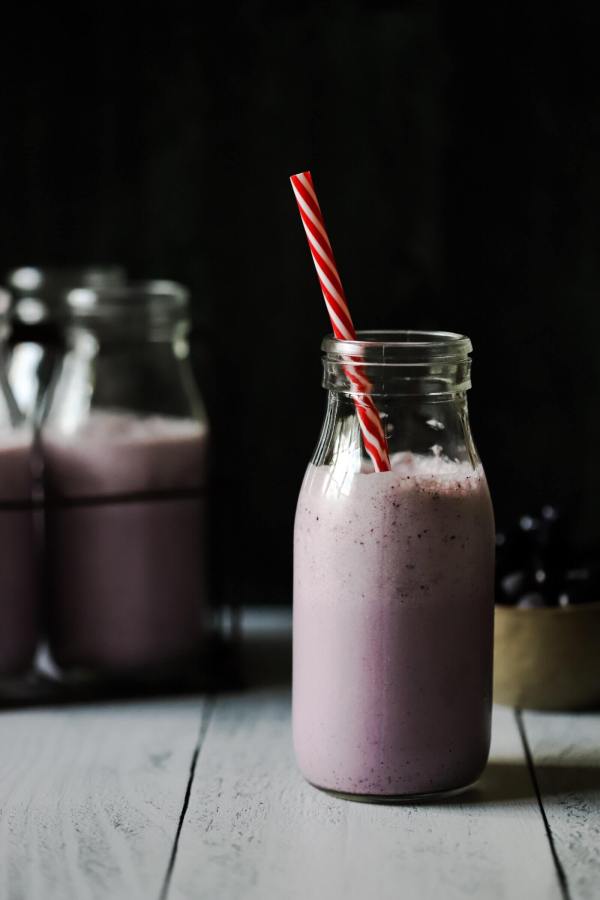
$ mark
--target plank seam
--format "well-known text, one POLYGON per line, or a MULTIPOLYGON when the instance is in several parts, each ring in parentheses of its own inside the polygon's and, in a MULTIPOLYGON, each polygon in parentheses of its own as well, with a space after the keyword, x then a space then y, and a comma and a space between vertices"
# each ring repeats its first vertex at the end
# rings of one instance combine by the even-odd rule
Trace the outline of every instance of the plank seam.
POLYGON ((206 700, 197 740, 191 760, 184 799, 172 848, 159 897, 159 900, 167 900, 172 876, 174 870, 180 838, 188 808, 194 779, 198 761, 206 736, 214 708, 215 702, 214 697, 206 700))
POLYGON ((548 840, 562 895, 564 900, 572 900, 567 878, 555 844, 554 838, 544 806, 535 768, 533 757, 526 732, 521 709, 515 707, 514 714, 523 747, 531 780, 548 840))

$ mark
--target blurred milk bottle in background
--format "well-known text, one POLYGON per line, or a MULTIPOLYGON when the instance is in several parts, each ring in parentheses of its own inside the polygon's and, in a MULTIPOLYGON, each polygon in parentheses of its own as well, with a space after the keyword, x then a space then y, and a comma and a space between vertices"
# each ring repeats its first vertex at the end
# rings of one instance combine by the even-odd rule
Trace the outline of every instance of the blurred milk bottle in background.
POLYGON ((15 685, 31 671, 38 638, 39 607, 36 557, 35 552, 31 470, 32 458, 32 429, 18 409, 10 388, 7 375, 7 345, 10 329, 10 295, 0 288, 0 623, 0 695, 4 696, 6 688, 11 694, 15 685))
POLYGON ((204 666, 211 623, 207 583, 206 514, 208 423, 204 406, 190 366, 188 340, 190 319, 187 289, 171 281, 150 281, 137 284, 72 288, 61 292, 65 348, 47 398, 41 432, 46 514, 46 565, 45 576, 50 652, 65 681, 181 684, 204 666))

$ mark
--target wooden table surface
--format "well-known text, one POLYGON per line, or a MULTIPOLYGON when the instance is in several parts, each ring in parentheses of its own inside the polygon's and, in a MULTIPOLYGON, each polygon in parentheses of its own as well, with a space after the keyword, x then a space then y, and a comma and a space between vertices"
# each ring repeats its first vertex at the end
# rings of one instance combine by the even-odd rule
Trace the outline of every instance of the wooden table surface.
POLYGON ((253 676, 251 687, 242 692, 206 697, 3 711, 0 720, 0 900, 87 900, 92 898, 250 900, 314 900, 505 898, 593 900, 600 897, 600 714, 542 714, 495 708, 491 760, 477 788, 449 802, 387 806, 348 802, 323 793, 306 784, 295 767, 290 741, 289 640, 281 640, 290 625, 284 613, 266 620, 256 614, 247 618, 249 637, 246 663, 253 676))

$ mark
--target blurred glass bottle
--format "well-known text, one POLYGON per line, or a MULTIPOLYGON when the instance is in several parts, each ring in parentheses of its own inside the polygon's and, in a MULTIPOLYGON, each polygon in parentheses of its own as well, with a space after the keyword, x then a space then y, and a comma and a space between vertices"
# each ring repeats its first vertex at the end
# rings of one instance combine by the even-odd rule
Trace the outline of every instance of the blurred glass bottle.
POLYGON ((17 408, 7 379, 6 350, 10 327, 10 295, 0 288, 0 694, 31 668, 38 640, 38 587, 35 551, 31 469, 32 453, 32 431, 17 408))
POLYGON ((176 681, 185 673, 195 676, 202 665, 210 624, 207 582, 206 513, 208 422, 189 362, 188 334, 190 325, 187 289, 170 281, 154 281, 107 289, 74 288, 64 294, 66 348, 49 393, 40 436, 46 498, 46 576, 50 649, 54 661, 65 674, 102 677, 122 681, 144 681, 151 677, 176 681))
POLYGON ((110 288, 124 284, 126 279, 125 271, 117 265, 49 268, 26 266, 11 270, 7 276, 7 285, 14 298, 8 367, 8 379, 17 404, 27 419, 32 421, 50 381, 55 367, 64 347, 64 340, 57 314, 63 292, 73 287, 110 288))

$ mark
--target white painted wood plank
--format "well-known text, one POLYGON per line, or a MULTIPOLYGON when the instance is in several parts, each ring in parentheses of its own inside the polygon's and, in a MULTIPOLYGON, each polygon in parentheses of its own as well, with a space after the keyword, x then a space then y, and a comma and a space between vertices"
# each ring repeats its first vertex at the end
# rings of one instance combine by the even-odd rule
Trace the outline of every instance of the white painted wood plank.
POLYGON ((543 824, 527 770, 513 712, 500 708, 495 711, 492 761, 478 789, 461 798, 444 804, 413 806, 384 806, 349 802, 329 796, 306 784, 296 769, 291 750, 288 690, 265 689, 218 700, 201 750, 170 887, 169 900, 214 900, 277 900, 393 898, 432 900, 470 897, 547 900, 560 897, 558 882, 543 824))
POLYGON ((0 897, 4 900, 88 900, 99 898, 131 900, 159 898, 181 812, 202 713, 199 699, 5 712, 0 715, 0 897))
POLYGON ((558 856, 565 872, 571 897, 575 900, 596 900, 600 895, 600 713, 554 714, 528 712, 523 714, 524 725, 534 762, 536 774, 544 807, 558 856))

